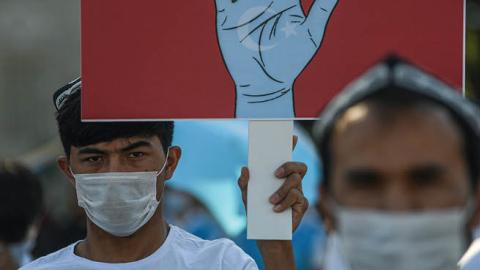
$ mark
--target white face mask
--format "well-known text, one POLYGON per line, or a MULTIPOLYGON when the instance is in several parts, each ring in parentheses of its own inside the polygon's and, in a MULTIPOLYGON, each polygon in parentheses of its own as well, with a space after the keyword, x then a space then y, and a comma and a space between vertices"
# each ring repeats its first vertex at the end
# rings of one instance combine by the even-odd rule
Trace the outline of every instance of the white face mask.
POLYGON ((467 212, 464 208, 433 211, 418 213, 396 213, 368 210, 348 209, 337 207, 338 234, 340 241, 340 251, 352 270, 442 270, 457 269, 457 263, 465 249, 466 240, 464 235, 467 212))
POLYGON ((86 214, 90 220, 103 230, 113 235, 120 237, 130 236, 138 230, 148 222, 154 214, 160 202, 156 199, 157 181, 157 176, 161 174, 166 166, 168 155, 168 151, 165 161, 160 171, 156 172, 118 172, 86 174, 74 174, 76 185, 76 189, 79 206, 85 209, 86 214))

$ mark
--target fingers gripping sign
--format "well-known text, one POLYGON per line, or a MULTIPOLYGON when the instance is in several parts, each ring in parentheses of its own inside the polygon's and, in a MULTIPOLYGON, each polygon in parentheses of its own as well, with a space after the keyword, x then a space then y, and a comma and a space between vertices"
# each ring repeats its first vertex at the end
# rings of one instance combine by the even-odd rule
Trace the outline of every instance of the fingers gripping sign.
POLYGON ((312 59, 320 47, 324 36, 328 21, 337 3, 337 0, 315 0, 308 17, 304 13, 299 0, 217 0, 217 33, 222 54, 226 65, 236 85, 236 116, 240 118, 295 118, 293 99, 293 85, 295 80, 312 59))
MULTIPOLYGON (((302 166, 298 167, 300 171, 291 172, 287 177, 281 188, 274 193, 270 198, 270 203, 272 204, 274 212, 282 212, 289 208, 292 208, 292 227, 294 232, 299 225, 303 217, 309 206, 309 202, 303 193, 302 186, 302 181, 306 171, 306 167, 303 163, 302 166), (303 170, 303 175, 301 170, 303 170)), ((238 181, 238 184, 242 192, 242 197, 245 207, 247 204, 247 193, 249 177, 249 169, 245 167, 241 169, 241 174, 238 181)), ((290 166, 296 163, 285 163, 284 166, 290 166)), ((278 179, 284 179, 283 175, 278 179)))
MULTIPOLYGON (((309 205, 308 201, 303 193, 302 184, 303 179, 307 172, 307 168, 305 164, 300 162, 286 162, 276 169, 276 171, 272 172, 277 180, 275 181, 284 181, 279 188, 269 196, 268 200, 271 206, 271 211, 273 212, 282 213, 288 209, 292 209, 292 214, 291 218, 292 222, 292 231, 295 231, 302 219, 309 205)), ((242 193, 242 197, 245 207, 247 207, 248 189, 250 178, 250 172, 248 168, 245 167, 241 169, 241 174, 238 180, 238 184, 242 193)), ((297 139, 296 136, 293 141, 293 145, 295 146, 297 139)))
POLYGON ((302 185, 302 181, 307 171, 307 167, 304 163, 296 162, 288 162, 284 164, 276 171, 275 176, 279 179, 286 179, 282 185, 270 198, 270 202, 274 205, 274 212, 282 212, 289 208, 292 208, 292 226, 294 231, 295 231, 308 208, 308 201, 303 193, 302 185))

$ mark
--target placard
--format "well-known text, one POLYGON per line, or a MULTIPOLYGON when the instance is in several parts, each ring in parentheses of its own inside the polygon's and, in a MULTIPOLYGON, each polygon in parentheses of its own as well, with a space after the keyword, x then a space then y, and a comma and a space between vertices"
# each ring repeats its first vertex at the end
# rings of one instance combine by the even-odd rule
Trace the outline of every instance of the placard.
POLYGON ((330 99, 348 83, 387 54, 395 53, 418 65, 459 89, 463 89, 464 37, 464 0, 409 0, 397 1, 375 0, 324 0, 311 1, 285 0, 253 0, 169 1, 147 0, 136 1, 120 0, 82 0, 82 66, 83 88, 82 118, 87 121, 230 118, 263 119, 294 119, 315 118, 330 99))

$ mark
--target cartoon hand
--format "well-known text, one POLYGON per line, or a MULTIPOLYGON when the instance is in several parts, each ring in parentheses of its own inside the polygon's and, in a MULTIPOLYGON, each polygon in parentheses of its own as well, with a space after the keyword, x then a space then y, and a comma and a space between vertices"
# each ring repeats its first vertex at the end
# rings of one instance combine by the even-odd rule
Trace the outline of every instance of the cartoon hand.
POLYGON ((228 69, 236 85, 237 98, 236 105, 236 118, 294 118, 293 89, 294 81, 312 59, 321 45, 328 21, 336 5, 338 0, 315 0, 308 17, 304 14, 299 0, 216 0, 217 16, 217 32, 222 54, 228 69))

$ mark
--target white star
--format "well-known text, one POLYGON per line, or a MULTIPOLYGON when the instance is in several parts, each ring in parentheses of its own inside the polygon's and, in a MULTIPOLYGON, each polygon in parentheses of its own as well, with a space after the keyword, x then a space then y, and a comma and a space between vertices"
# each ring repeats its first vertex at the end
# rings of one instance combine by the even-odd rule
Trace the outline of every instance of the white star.
POLYGON ((285 23, 287 24, 280 30, 283 31, 285 34, 286 39, 292 35, 297 35, 296 26, 297 25, 289 22, 285 23))

